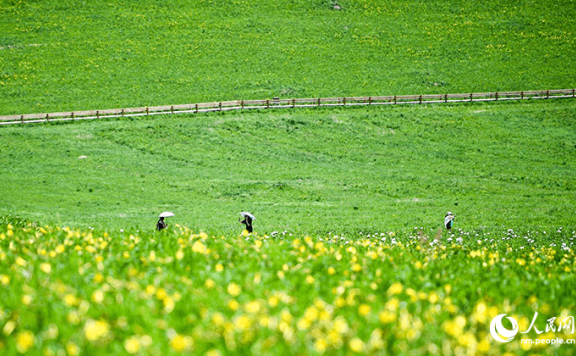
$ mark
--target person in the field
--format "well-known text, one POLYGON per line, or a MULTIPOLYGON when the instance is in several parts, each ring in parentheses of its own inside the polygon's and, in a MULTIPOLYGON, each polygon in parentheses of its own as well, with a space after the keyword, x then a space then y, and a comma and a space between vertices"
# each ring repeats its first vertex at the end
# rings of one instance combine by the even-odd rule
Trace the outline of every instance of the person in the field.
POLYGON ((450 231, 453 226, 454 219, 455 217, 451 212, 447 212, 447 213, 445 216, 444 224, 447 230, 450 231))
POLYGON ((254 232, 253 231, 252 221, 255 219, 253 215, 249 213, 244 212, 240 214, 245 218, 242 221, 240 217, 238 221, 246 226, 246 230, 250 233, 254 232))

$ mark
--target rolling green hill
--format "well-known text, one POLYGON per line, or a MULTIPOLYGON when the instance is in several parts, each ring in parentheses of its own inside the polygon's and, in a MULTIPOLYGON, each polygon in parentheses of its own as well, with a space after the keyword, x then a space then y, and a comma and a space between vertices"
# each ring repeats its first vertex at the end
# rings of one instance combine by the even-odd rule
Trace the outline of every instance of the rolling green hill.
POLYGON ((576 86, 576 51, 574 31, 576 27, 576 7, 573 0, 473 2, 451 1, 326 1, 322 0, 260 1, 93 1, 80 3, 69 0, 27 1, 1 0, 0 8, 0 115, 179 104, 211 101, 281 97, 317 97, 443 93, 572 88, 576 86))
POLYGON ((576 101, 566 99, 555 101, 424 106, 281 110, 219 113, 59 124, 28 125, 0 128, 0 194, 3 198, 0 215, 11 214, 62 226, 85 226, 154 228, 158 212, 168 210, 178 214, 171 220, 198 230, 241 231, 237 212, 248 210, 257 216, 255 227, 259 232, 288 231, 303 233, 356 233, 364 231, 385 231, 421 227, 434 230, 442 226, 443 217, 448 209, 457 214, 456 227, 467 229, 551 229, 574 226, 576 191, 576 132, 573 119, 576 115, 576 101))

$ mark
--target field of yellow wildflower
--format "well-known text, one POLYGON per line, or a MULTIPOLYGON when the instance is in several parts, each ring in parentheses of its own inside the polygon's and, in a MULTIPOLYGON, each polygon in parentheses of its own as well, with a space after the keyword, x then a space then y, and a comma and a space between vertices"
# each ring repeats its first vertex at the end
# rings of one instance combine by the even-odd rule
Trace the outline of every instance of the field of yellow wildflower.
POLYGON ((574 338, 573 324, 567 322, 575 308, 573 231, 533 232, 518 233, 513 230, 481 233, 458 231, 428 236, 419 230, 408 232, 384 232, 353 239, 331 234, 323 237, 244 234, 237 236, 212 236, 180 226, 161 232, 75 230, 65 227, 4 223, 0 228, 0 353, 4 355, 92 355, 123 354, 127 355, 322 354, 411 354, 482 355, 536 353, 547 354, 572 354, 575 345, 535 345, 523 343, 522 338, 574 338), (502 313, 515 317, 521 331, 533 328, 509 343, 497 343, 490 334, 490 320, 502 313), (556 329, 546 320, 556 316, 556 329), (540 315, 533 323, 534 311, 540 315))

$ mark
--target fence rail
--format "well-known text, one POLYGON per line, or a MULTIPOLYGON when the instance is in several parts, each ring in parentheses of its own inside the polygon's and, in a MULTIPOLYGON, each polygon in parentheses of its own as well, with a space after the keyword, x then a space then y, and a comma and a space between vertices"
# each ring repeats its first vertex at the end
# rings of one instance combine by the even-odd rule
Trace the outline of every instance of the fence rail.
POLYGON ((560 89, 558 90, 523 91, 475 93, 437 94, 386 96, 352 97, 317 98, 305 98, 283 99, 277 98, 261 100, 238 100, 190 104, 98 110, 15 115, 0 116, 0 125, 93 119, 184 113, 194 113, 251 109, 287 108, 302 107, 333 106, 382 105, 415 104, 440 103, 475 102, 507 100, 545 99, 556 98, 576 98, 576 89, 560 89))

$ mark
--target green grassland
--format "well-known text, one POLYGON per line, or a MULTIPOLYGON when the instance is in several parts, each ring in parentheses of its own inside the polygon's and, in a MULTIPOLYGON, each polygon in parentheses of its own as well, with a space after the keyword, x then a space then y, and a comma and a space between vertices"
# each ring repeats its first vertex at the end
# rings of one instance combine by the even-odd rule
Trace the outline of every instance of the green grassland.
POLYGON ((474 2, 454 1, 326 1, 322 0, 260 1, 93 1, 80 3, 68 0, 32 1, 1 0, 0 8, 0 115, 179 104, 210 101, 283 97, 316 97, 445 93, 574 88, 576 74, 575 47, 576 7, 572 0, 474 2), (342 10, 333 9, 337 3, 342 10))
POLYGON ((434 230, 442 226, 443 217, 448 209, 457 215, 456 226, 465 229, 552 229, 575 226, 576 176, 576 101, 568 100, 425 106, 297 109, 184 115, 60 124, 43 124, 1 128, 0 133, 1 215, 14 215, 59 226, 153 229, 160 211, 172 211, 178 215, 170 220, 200 231, 239 232, 238 211, 250 211, 257 216, 256 229, 261 232, 284 231, 319 234, 411 229, 418 227, 434 230))
MULTIPOLYGON (((0 126, 0 355, 221 355, 226 354, 295 355, 426 355, 575 354, 574 345, 529 345, 520 339, 575 338, 565 323, 575 312, 576 158, 576 99, 554 99, 482 103, 257 110, 0 126), (520 333, 528 329, 537 311, 536 328, 503 345, 490 336, 490 320, 503 312, 517 321, 520 333), (256 214, 255 234, 244 233, 238 220, 240 210, 256 214), (174 211, 166 231, 154 231, 159 212, 174 211), (443 215, 450 210, 456 215, 454 232, 443 230, 443 215)), ((576 88, 575 1, 426 2, 408 1, 77 1, 63 0, 30 1, 0 0, 0 115, 145 106, 242 99, 443 93, 576 88)))

